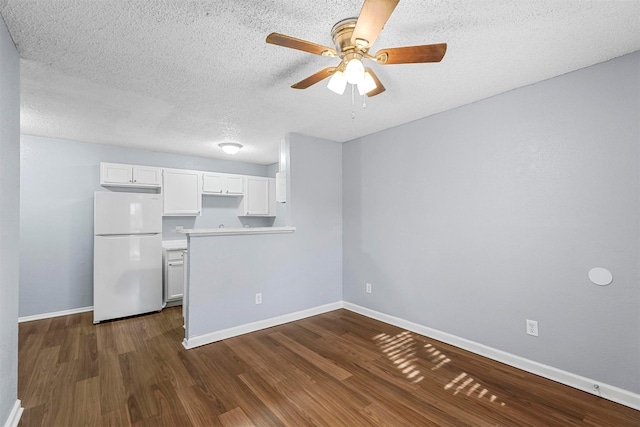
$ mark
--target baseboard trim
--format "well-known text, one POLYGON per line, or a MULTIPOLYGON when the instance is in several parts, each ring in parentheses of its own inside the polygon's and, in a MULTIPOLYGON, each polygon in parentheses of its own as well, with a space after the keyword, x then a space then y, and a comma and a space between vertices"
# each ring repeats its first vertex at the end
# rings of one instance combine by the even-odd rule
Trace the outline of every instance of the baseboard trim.
POLYGON ((600 397, 635 409, 640 410, 640 395, 626 390, 540 363, 469 340, 399 318, 344 301, 342 306, 346 309, 373 319, 381 321, 449 344, 488 358, 523 370, 583 391, 594 394, 593 385, 598 383, 600 391, 600 397))
POLYGON ((342 301, 328 304, 296 312, 242 325, 202 335, 193 336, 188 339, 184 338, 183 345, 186 349, 190 349, 222 340, 233 337, 295 321, 343 308, 344 306, 342 301))
POLYGON ((21 400, 17 399, 4 425, 6 427, 17 427, 20 421, 24 408, 21 407, 21 400))
POLYGON ((73 309, 54 312, 40 314, 28 316, 18 317, 18 323, 20 323, 38 320, 69 315, 81 313, 86 312, 93 311, 93 306, 87 306, 89 307, 84 307, 73 309))

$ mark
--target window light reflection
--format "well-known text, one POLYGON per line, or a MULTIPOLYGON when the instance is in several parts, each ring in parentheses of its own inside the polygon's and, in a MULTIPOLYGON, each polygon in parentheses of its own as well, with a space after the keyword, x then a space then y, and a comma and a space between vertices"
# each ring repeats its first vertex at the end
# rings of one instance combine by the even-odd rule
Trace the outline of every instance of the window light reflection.
MULTIPOLYGON (((374 339, 377 345, 387 357, 405 377, 413 383, 418 383, 424 379, 424 375, 420 375, 421 371, 416 366, 416 362, 418 362, 417 353, 420 350, 418 344, 409 331, 405 331, 393 336, 382 333, 375 336, 374 339)), ((490 393, 489 391, 473 378, 469 376, 466 372, 462 372, 443 387, 446 390, 452 390, 454 395, 461 393, 470 396, 476 395, 479 400, 485 398, 492 402, 505 406, 505 403, 498 400, 497 396, 490 393)), ((431 344, 427 343, 422 348, 426 354, 426 359, 435 365, 430 370, 437 370, 451 362, 450 358, 431 344)))

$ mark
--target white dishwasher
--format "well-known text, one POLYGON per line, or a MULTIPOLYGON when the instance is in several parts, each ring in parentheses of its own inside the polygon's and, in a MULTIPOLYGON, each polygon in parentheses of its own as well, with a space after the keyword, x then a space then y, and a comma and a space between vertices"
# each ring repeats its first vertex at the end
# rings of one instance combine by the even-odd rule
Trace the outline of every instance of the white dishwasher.
POLYGON ((174 240, 172 241, 163 241, 163 293, 165 306, 173 306, 182 304, 184 289, 184 252, 187 248, 187 240, 174 240))

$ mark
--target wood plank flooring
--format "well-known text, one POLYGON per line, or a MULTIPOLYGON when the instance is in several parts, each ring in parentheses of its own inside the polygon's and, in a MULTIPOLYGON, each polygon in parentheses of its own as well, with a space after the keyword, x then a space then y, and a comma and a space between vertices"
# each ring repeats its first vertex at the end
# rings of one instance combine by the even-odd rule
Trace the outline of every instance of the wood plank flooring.
POLYGON ((181 346, 183 335, 181 307, 173 307, 158 313, 93 325, 91 312, 25 323, 19 325, 19 396, 25 409, 20 426, 367 426, 640 426, 640 412, 416 334, 344 310, 340 310, 204 346, 187 351, 181 346))

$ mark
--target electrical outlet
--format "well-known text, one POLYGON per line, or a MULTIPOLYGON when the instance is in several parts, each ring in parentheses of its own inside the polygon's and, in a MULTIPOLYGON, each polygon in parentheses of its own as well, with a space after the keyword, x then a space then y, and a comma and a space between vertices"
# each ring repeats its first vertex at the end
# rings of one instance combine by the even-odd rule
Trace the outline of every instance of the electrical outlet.
POLYGON ((262 302, 262 293, 256 293, 255 296, 255 304, 261 304, 262 302))
POLYGON ((526 331, 528 335, 537 336, 538 336, 538 322, 534 320, 531 320, 527 319, 526 322, 526 331))
POLYGON ((371 294, 372 292, 372 287, 371 283, 366 283, 366 293, 367 293, 371 294))

